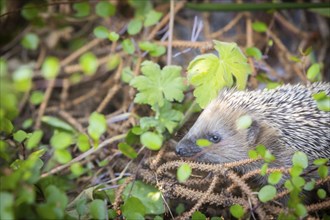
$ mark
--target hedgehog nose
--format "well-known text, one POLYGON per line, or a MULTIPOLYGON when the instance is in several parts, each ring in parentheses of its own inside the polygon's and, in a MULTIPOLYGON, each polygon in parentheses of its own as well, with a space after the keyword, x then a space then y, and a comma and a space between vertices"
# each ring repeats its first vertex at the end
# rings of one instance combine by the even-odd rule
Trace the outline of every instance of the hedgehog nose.
POLYGON ((182 147, 178 146, 177 146, 175 150, 176 155, 180 156, 180 157, 184 156, 188 153, 186 149, 182 147))

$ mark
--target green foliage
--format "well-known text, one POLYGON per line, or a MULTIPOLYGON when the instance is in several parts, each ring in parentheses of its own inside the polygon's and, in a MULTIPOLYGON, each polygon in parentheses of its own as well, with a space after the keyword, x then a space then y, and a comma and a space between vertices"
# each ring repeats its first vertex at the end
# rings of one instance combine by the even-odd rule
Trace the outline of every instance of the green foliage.
POLYGON ((134 19, 133 19, 129 22, 127 27, 127 31, 130 35, 134 35, 140 32, 142 28, 142 26, 143 24, 141 19, 136 18, 134 19))
POLYGON ((99 113, 95 112, 93 112, 90 117, 89 120, 88 132, 90 136, 94 141, 96 143, 98 143, 98 141, 102 134, 106 131, 107 127, 106 119, 105 116, 99 113))
POLYGON ((147 184, 142 182, 143 181, 136 181, 133 183, 128 184, 123 193, 123 197, 127 208, 131 209, 131 208, 135 210, 135 207, 128 207, 132 205, 129 204, 128 206, 127 202, 130 198, 134 197, 139 200, 145 209, 144 214, 148 214, 157 215, 163 214, 165 211, 164 204, 163 200, 161 196, 161 192, 153 186, 147 184))
POLYGON ((177 178, 180 183, 184 182, 189 179, 190 176, 192 172, 192 169, 189 164, 185 163, 184 163, 178 168, 177 173, 177 178))
POLYGON ((99 65, 97 58, 92 52, 88 52, 84 54, 79 58, 79 62, 82 69, 85 74, 91 76, 89 75, 94 75, 99 65))
POLYGON ((56 132, 52 137, 50 140, 50 143, 53 148, 61 150, 68 148, 73 142, 73 138, 71 134, 64 132, 56 132))
POLYGON ((252 116, 246 115, 242 115, 244 116, 239 117, 236 122, 236 126, 238 130, 242 130, 247 129, 251 126, 253 121, 251 117, 252 116))
POLYGON ((316 63, 313 64, 308 68, 307 73, 307 79, 313 82, 318 80, 316 79, 319 78, 320 74, 320 65, 316 63))
POLYGON ((318 93, 312 95, 313 98, 316 102, 317 106, 319 110, 329 112, 330 110, 330 96, 329 96, 324 92, 326 91, 322 91, 318 93))
POLYGON ((31 3, 27 3, 27 5, 26 3, 21 11, 21 15, 27 20, 32 20, 36 18, 37 16, 38 18, 39 10, 38 11, 39 7, 38 8, 35 4, 31 3))
POLYGON ((153 107, 157 106, 161 107, 165 105, 165 100, 170 101, 182 101, 184 97, 183 92, 185 88, 183 81, 183 79, 180 75, 181 71, 181 67, 175 66, 166 66, 161 70, 159 65, 148 61, 142 63, 141 71, 143 75, 134 78, 130 83, 130 85, 138 89, 139 91, 134 100, 137 103, 144 104, 148 104, 153 107))
POLYGON ((213 99, 217 96, 219 90, 225 87, 232 87, 234 83, 233 75, 235 77, 238 90, 239 89, 244 89, 246 85, 248 74, 252 72, 247 62, 247 60, 239 48, 236 43, 229 43, 217 41, 214 41, 215 46, 214 47, 219 54, 219 57, 213 54, 206 54, 200 55, 190 62, 188 68, 188 79, 191 84, 196 87, 194 93, 197 103, 203 108, 213 99))
POLYGON ((26 92, 30 90, 32 86, 32 80, 33 72, 30 68, 26 66, 23 66, 19 68, 13 73, 13 76, 14 86, 16 90, 22 92, 26 92))
POLYGON ((131 198, 128 198, 124 205, 121 206, 121 209, 124 216, 128 219, 144 220, 144 216, 146 212, 146 209, 142 202, 137 198, 133 197, 129 197, 131 198))
POLYGON ((140 139, 141 143, 149 149, 152 150, 159 150, 161 147, 163 142, 162 138, 163 137, 158 134, 153 132, 146 132, 142 134, 140 139))
POLYGON ((39 44, 39 39, 38 35, 37 35, 33 33, 29 33, 25 34, 21 42, 22 46, 26 48, 27 49, 36 50, 39 44))
POLYGON ((268 183, 272 184, 273 185, 277 184, 281 179, 282 177, 282 173, 279 171, 274 171, 276 172, 272 172, 268 177, 268 183))
POLYGON ((247 55, 252 57, 256 59, 257 60, 261 60, 262 58, 262 53, 258 48, 254 47, 250 47, 246 49, 246 53, 247 55))
POLYGON ((44 93, 41 91, 33 91, 30 97, 30 102, 34 105, 38 105, 43 101, 44 97, 44 93))
POLYGON ((197 139, 196 144, 197 146, 202 147, 207 147, 213 144, 208 140, 206 139, 197 139))
POLYGON ((302 152, 298 151, 294 153, 292 160, 292 162, 294 166, 298 166, 304 169, 307 168, 308 164, 308 159, 306 154, 302 152))
POLYGON ((148 27, 156 24, 161 18, 163 14, 154 10, 151 10, 146 14, 144 22, 144 27, 148 27))
POLYGON ((60 70, 60 64, 58 58, 54 57, 47 57, 44 62, 41 69, 43 76, 47 79, 55 79, 58 74, 60 70))
POLYGON ((99 199, 94 199, 90 204, 90 214, 93 219, 106 219, 107 214, 107 210, 105 202, 99 199))
POLYGON ((77 143, 78 149, 82 152, 84 152, 90 149, 90 145, 89 140, 87 135, 83 134, 79 134, 77 139, 77 143))
POLYGON ((78 2, 80 3, 75 3, 74 2, 73 7, 76 12, 75 16, 78 17, 85 17, 89 15, 90 13, 91 8, 89 3, 87 2, 78 2))
POLYGON ((107 63, 107 69, 110 71, 116 69, 119 64, 121 61, 121 60, 120 56, 116 54, 116 55, 109 56, 109 59, 107 63))
POLYGON ((105 39, 108 38, 109 34, 109 32, 107 28, 103 26, 96 26, 98 27, 94 28, 93 32, 96 37, 101 39, 105 39))
POLYGON ((118 34, 115 32, 110 32, 108 36, 109 40, 113 42, 116 42, 119 38, 119 34, 118 34))
POLYGON ((48 125, 56 129, 64 130, 70 132, 75 132, 75 130, 71 125, 56 117, 50 116, 43 116, 41 120, 42 120, 43 123, 48 125))
POLYGON ((129 54, 134 54, 135 50, 135 47, 133 41, 130 39, 126 39, 122 41, 122 46, 124 51, 129 54))
POLYGON ((114 5, 109 2, 103 1, 101 1, 96 4, 95 9, 96 14, 102 17, 106 18, 114 15, 116 11, 116 9, 114 5))
POLYGON ((318 197, 321 199, 325 199, 327 195, 326 191, 323 189, 318 189, 317 192, 318 197))
POLYGON ((271 200, 276 196, 276 192, 277 192, 275 187, 271 185, 267 185, 263 187, 262 187, 259 192, 258 195, 259 200, 262 202, 266 202, 271 200))
POLYGON ((146 41, 142 41, 144 42, 139 42, 139 48, 144 51, 146 51, 153 57, 157 57, 162 55, 166 52, 166 48, 164 46, 158 45, 157 44, 146 41))
POLYGON ((126 156, 132 159, 136 158, 138 154, 137 153, 134 149, 134 148, 129 145, 126 143, 119 143, 118 145, 118 149, 126 156))
POLYGON ((241 205, 237 204, 234 204, 236 205, 232 205, 230 208, 230 212, 232 216, 233 215, 235 218, 239 219, 243 217, 244 213, 244 209, 241 205))
POLYGON ((194 220, 206 220, 206 216, 202 213, 200 211, 196 211, 192 214, 191 219, 194 220))
POLYGON ((26 145, 27 148, 30 149, 37 147, 39 143, 40 142, 43 135, 43 131, 41 130, 35 130, 32 134, 28 139, 26 145))
POLYGON ((252 29, 257 32, 262 32, 260 33, 266 32, 268 28, 266 24, 263 22, 262 22, 256 21, 258 22, 253 22, 252 25, 252 29))

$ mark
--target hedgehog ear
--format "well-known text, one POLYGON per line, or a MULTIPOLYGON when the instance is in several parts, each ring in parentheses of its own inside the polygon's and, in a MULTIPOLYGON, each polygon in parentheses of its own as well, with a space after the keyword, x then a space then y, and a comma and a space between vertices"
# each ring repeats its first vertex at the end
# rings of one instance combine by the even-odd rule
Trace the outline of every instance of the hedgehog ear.
POLYGON ((250 146, 254 145, 256 142, 259 135, 260 129, 260 127, 258 123, 254 120, 253 121, 251 125, 248 129, 247 136, 247 141, 249 145, 250 146))

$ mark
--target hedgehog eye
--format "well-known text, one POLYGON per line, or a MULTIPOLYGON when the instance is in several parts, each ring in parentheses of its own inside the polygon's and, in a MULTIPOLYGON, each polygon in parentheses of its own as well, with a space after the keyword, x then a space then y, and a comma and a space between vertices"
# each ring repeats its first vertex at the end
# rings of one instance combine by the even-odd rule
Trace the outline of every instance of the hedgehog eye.
POLYGON ((209 136, 209 141, 213 142, 211 143, 216 143, 220 142, 221 138, 220 136, 216 134, 213 134, 209 136))

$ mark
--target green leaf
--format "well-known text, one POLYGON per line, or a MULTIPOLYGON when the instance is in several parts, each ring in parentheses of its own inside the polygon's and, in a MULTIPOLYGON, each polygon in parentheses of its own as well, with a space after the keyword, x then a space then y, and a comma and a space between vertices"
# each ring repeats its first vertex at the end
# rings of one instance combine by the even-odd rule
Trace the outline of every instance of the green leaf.
POLYGON ((112 16, 115 14, 116 10, 115 6, 110 3, 105 1, 101 1, 96 4, 95 9, 96 14, 100 16, 100 17, 104 17, 104 18, 112 16))
POLYGON ((262 157, 264 157, 267 150, 265 146, 263 145, 257 145, 256 148, 256 152, 262 157))
POLYGON ((236 122, 236 126, 238 130, 242 130, 247 129, 251 126, 253 121, 251 117, 252 116, 246 115, 242 115, 244 116, 239 117, 236 122))
POLYGON ((318 109, 322 111, 329 112, 330 110, 330 96, 327 96, 326 98, 319 100, 316 101, 318 109))
POLYGON ((192 215, 191 218, 192 216, 192 220, 206 220, 206 216, 204 214, 199 211, 195 211, 192 215))
POLYGON ((144 22, 144 26, 147 27, 151 26, 155 24, 159 21, 163 14, 160 12, 158 12, 154 10, 151 10, 146 14, 144 22))
POLYGON ((127 185, 122 195, 123 195, 125 201, 130 197, 132 196, 140 200, 140 201, 144 206, 146 211, 145 214, 159 215, 165 213, 164 203, 162 198, 161 193, 158 189, 141 181, 136 181, 133 183, 131 183, 127 185))
POLYGON ((43 101, 44 97, 44 93, 41 91, 33 91, 31 95, 29 101, 30 99, 30 102, 34 105, 38 105, 43 101))
POLYGON ((294 176, 296 177, 292 177, 291 179, 293 186, 297 189, 299 189, 305 185, 305 179, 299 176, 294 176))
POLYGON ((321 199, 325 199, 327 195, 326 191, 323 189, 318 189, 317 192, 318 197, 321 199))
POLYGON ((60 129, 71 132, 75 132, 75 129, 69 124, 56 117, 50 116, 43 116, 41 120, 44 123, 54 128, 59 129, 60 129))
POLYGON ((38 46, 39 42, 39 38, 38 35, 37 35, 33 33, 28 33, 23 36, 25 37, 23 37, 21 42, 22 46, 26 48, 27 49, 36 50, 38 46))
POLYGON ((320 158, 315 160, 314 159, 313 164, 318 166, 323 165, 324 165, 330 160, 327 158, 320 158))
POLYGON ((19 130, 13 134, 13 137, 15 141, 20 142, 20 143, 24 141, 28 136, 26 132, 22 130, 19 130))
POLYGON ((197 139, 196 144, 198 145, 196 146, 203 147, 207 147, 213 144, 208 140, 206 139, 197 139))
POLYGON ((136 158, 138 154, 137 153, 134 149, 134 148, 129 145, 126 143, 119 143, 118 146, 118 148, 123 154, 131 159, 132 159, 136 158))
POLYGON ((303 171, 303 168, 300 166, 292 166, 292 168, 290 170, 290 174, 293 178, 294 177, 301 175, 303 171))
POLYGON ((177 215, 181 215, 185 210, 185 205, 183 203, 179 203, 176 208, 175 210, 177 214, 177 215))
POLYGON ((110 32, 108 36, 108 39, 113 42, 116 42, 119 38, 119 34, 118 34, 115 32, 110 32))
POLYGON ((128 217, 137 216, 144 216, 146 212, 146 208, 145 207, 141 201, 141 200, 135 197, 131 197, 126 200, 126 202, 121 207, 122 212, 124 216, 128 219, 131 219, 128 217), (140 215, 135 215, 138 214, 140 215))
POLYGON ((252 25, 252 29, 257 32, 262 32, 260 33, 266 32, 268 28, 266 24, 263 22, 253 22, 252 25))
POLYGON ((298 151, 296 152, 295 152, 292 158, 292 162, 294 166, 299 166, 303 168, 303 169, 307 168, 308 164, 308 159, 306 154, 302 152, 298 151))
POLYGON ((248 155, 250 159, 257 159, 258 157, 258 153, 254 150, 249 150, 248 155))
POLYGON ((264 163, 261 168, 261 174, 262 176, 266 175, 268 167, 268 163, 264 163))
POLYGON ((226 87, 230 87, 234 84, 233 75, 236 79, 237 89, 244 89, 246 85, 248 74, 252 72, 248 63, 247 64, 247 59, 240 50, 236 43, 229 43, 217 41, 214 41, 215 47, 219 54, 219 58, 213 54, 206 54, 197 56, 194 60, 190 62, 187 69, 188 73, 188 79, 191 84, 196 87, 193 95, 196 97, 196 102, 203 108, 212 100, 217 97, 218 91, 226 86, 226 87))
POLYGON ((190 176, 192 172, 192 169, 189 164, 185 163, 184 163, 178 168, 177 173, 177 178, 180 183, 185 182, 190 176))
POLYGON ((315 183, 316 183, 314 179, 310 180, 312 181, 307 182, 304 186, 304 190, 309 191, 313 190, 315 187, 315 183))
POLYGON ((32 86, 32 81, 33 71, 29 68, 25 66, 21 66, 23 67, 19 67, 13 74, 14 86, 16 90, 22 92, 26 92, 30 90, 32 86))
POLYGON ((316 63, 312 64, 308 69, 307 72, 307 76, 308 80, 312 81, 313 82, 315 81, 320 74, 320 65, 316 63))
POLYGON ((107 127, 107 124, 106 119, 104 115, 96 112, 93 112, 90 117, 89 120, 88 132, 90 136, 91 136, 93 140, 98 141, 102 134, 106 131, 107 127))
POLYGON ((183 100, 184 96, 183 92, 185 88, 184 81, 181 75, 181 67, 177 66, 166 66, 161 70, 158 64, 156 64, 150 61, 143 61, 141 69, 143 75, 134 78, 129 84, 139 90, 134 100, 136 103, 147 104, 160 107, 164 106, 166 100, 170 101, 170 102, 175 100, 180 102, 183 100))
POLYGON ((326 165, 322 165, 318 168, 317 172, 318 171, 319 176, 323 179, 325 179, 328 175, 328 167, 326 165))
POLYGON ((90 149, 90 145, 89 140, 87 135, 83 134, 79 134, 78 138, 77 139, 77 144, 78 148, 81 152, 85 152, 90 149))
POLYGON ((140 49, 144 51, 149 51, 147 52, 151 51, 156 50, 154 49, 158 46, 157 45, 148 41, 141 41, 143 42, 139 42, 138 45, 140 49))
POLYGON ((327 97, 327 93, 324 91, 322 91, 318 93, 312 95, 313 99, 317 101, 320 100, 321 100, 327 97))
POLYGON ((0 121, 1 119, 0 127, 0 131, 3 132, 7 135, 11 134, 14 128, 14 127, 11 121, 6 118, 2 118, 1 116, 0 121))
POLYGON ((84 173, 84 169, 80 163, 78 162, 74 163, 70 166, 70 168, 71 172, 76 176, 78 177, 79 176, 84 173))
POLYGON ((295 212, 298 216, 303 217, 305 217, 307 214, 307 210, 305 206, 303 204, 299 203, 295 205, 295 212))
POLYGON ((37 146, 41 140, 43 135, 43 131, 39 130, 35 130, 37 131, 34 131, 27 141, 26 147, 28 148, 26 149, 31 149, 37 147, 37 146))
POLYGON ((26 3, 21 11, 21 14, 24 18, 28 20, 32 20, 37 17, 38 17, 39 10, 37 9, 41 8, 36 5, 32 3, 28 3, 27 5, 26 3))
POLYGON ((276 195, 276 188, 274 186, 270 185, 265 185, 267 186, 262 187, 259 192, 258 195, 259 200, 262 202, 266 202, 272 200, 276 195))
POLYGON ((108 71, 112 71, 112 70, 116 69, 121 61, 121 57, 117 54, 113 55, 110 55, 107 63, 107 67, 108 71))
POLYGON ((50 142, 51 146, 56 149, 62 150, 67 148, 73 143, 73 139, 71 134, 64 132, 57 132, 51 137, 50 142))
POLYGON ((250 47, 246 49, 246 53, 247 55, 252 57, 256 59, 257 60, 261 60, 262 58, 262 53, 258 48, 254 47, 250 47))
POLYGON ((142 23, 141 19, 133 18, 135 19, 133 19, 128 23, 127 30, 128 34, 133 35, 134 35, 140 32, 142 28, 142 23))
POLYGON ((27 119, 23 122, 22 127, 23 129, 27 129, 31 127, 33 125, 33 121, 32 118, 29 118, 27 119))
POLYGON ((55 158, 59 163, 64 164, 69 162, 70 160, 71 162, 72 157, 69 151, 65 150, 57 149, 56 151, 55 149, 54 156, 55 158))
POLYGON ((78 17, 84 17, 89 15, 90 13, 90 4, 87 2, 82 2, 78 3, 75 3, 74 2, 73 7, 76 12, 75 16, 78 17))
POLYGON ((66 207, 69 201, 66 195, 63 191, 59 189, 55 186, 54 185, 50 185, 46 188, 45 193, 45 194, 47 201, 48 204, 52 204, 57 206, 57 207, 63 211, 66 207))
POLYGON ((90 204, 90 212, 92 219, 106 219, 107 217, 107 210, 105 202, 99 199, 94 199, 90 204))
POLYGON ((268 183, 274 185, 278 183, 281 179, 282 177, 282 173, 279 171, 274 171, 276 172, 272 172, 268 177, 268 183))
POLYGON ((60 63, 58 59, 59 58, 53 57, 47 57, 44 62, 41 69, 42 75, 47 79, 55 79, 58 74, 60 70, 60 63))
POLYGON ((233 205, 230 208, 230 212, 235 218, 239 219, 243 217, 244 213, 244 209, 241 205, 237 204, 233 205))
POLYGON ((161 148, 162 144, 162 136, 159 135, 153 132, 144 132, 140 137, 140 139, 141 143, 149 149, 152 150, 159 150, 161 148))
POLYGON ((134 77, 133 71, 129 68, 131 67, 126 67, 124 68, 123 68, 121 77, 122 81, 126 83, 130 83, 130 82, 134 77))
POLYGON ((88 52, 84 54, 79 58, 79 63, 82 69, 85 74, 91 76, 89 75, 94 75, 97 69, 99 64, 98 61, 97 57, 91 52, 88 52))
POLYGON ((10 220, 15 219, 14 214, 14 198, 13 194, 6 192, 0 192, 0 207, 1 219, 6 219, 10 220))
POLYGON ((134 54, 135 48, 135 46, 132 40, 130 39, 125 39, 124 41, 123 39, 122 46, 124 51, 129 54, 134 54))
MULTIPOLYGON (((159 129, 159 127, 164 127, 172 134, 177 126, 184 116, 183 113, 174 109, 172 109, 172 104, 167 101, 166 100, 164 104, 159 110, 159 114, 157 126, 156 127, 158 131, 159 129)), ((160 128, 161 132, 159 133, 163 133, 164 131, 164 129, 160 128)))
POLYGON ((108 38, 109 34, 109 32, 107 28, 103 26, 96 26, 98 27, 94 28, 93 32, 96 37, 101 39, 105 39, 108 38))

